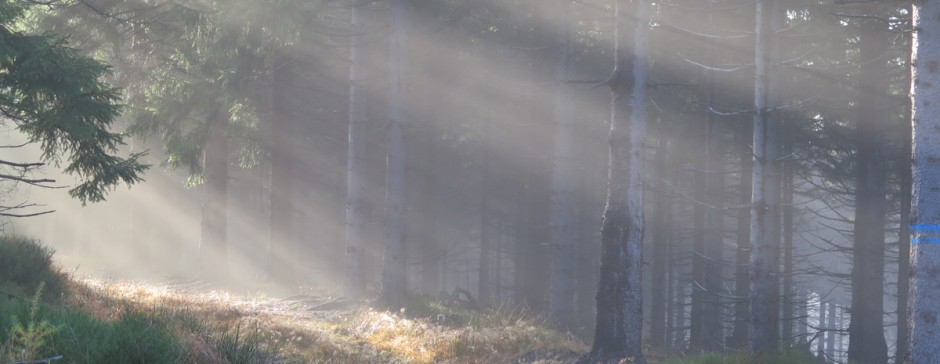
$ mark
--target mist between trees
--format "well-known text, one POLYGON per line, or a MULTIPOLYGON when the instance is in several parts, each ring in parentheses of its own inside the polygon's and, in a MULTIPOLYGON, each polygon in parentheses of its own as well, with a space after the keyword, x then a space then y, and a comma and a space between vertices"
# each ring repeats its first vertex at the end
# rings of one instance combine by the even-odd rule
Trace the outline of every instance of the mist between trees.
MULTIPOLYGON (((373 300, 381 308, 403 308, 412 294, 446 299, 463 294, 479 307, 521 306, 547 317, 556 327, 594 342, 582 362, 614 362, 626 356, 643 363, 643 349, 658 353, 745 352, 755 357, 792 349, 841 363, 933 362, 938 357, 934 265, 940 221, 938 187, 934 77, 940 57, 934 3, 833 1, 592 0, 424 1, 413 0, 245 1, 86 0, 18 3, 24 12, 3 23, 5 33, 65 35, 69 46, 112 67, 99 78, 120 90, 121 109, 112 128, 127 132, 119 153, 152 165, 139 184, 111 190, 106 203, 81 206, 62 190, 34 187, 3 176, 4 204, 39 203, 56 213, 8 221, 5 231, 35 236, 57 248, 60 261, 89 273, 131 277, 198 277, 243 289, 269 283, 282 289, 373 300)), ((38 162, 40 150, 31 145, 4 150, 4 160, 38 162)), ((3 145, 18 145, 30 138, 9 121, 3 145)), ((68 187, 74 179, 48 165, 37 173, 68 187)))

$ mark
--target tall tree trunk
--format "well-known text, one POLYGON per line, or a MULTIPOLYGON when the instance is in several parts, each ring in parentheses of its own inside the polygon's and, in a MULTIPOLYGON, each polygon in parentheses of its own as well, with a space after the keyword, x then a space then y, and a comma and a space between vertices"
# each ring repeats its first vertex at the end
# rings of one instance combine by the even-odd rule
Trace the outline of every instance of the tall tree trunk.
POLYGON ((554 105, 554 154, 551 238, 552 255, 551 260, 549 309, 552 320, 562 328, 571 328, 574 324, 574 297, 576 248, 575 203, 574 199, 575 179, 577 175, 573 153, 576 128, 575 115, 573 102, 574 94, 571 85, 566 82, 570 77, 572 64, 574 60, 571 48, 573 33, 573 25, 568 15, 571 11, 571 0, 556 0, 559 14, 558 59, 554 105))
MULTIPOLYGON (((551 173, 550 168, 543 168, 543 157, 551 152, 545 147, 551 144, 549 135, 544 127, 534 128, 530 125, 522 125, 519 130, 524 139, 520 144, 522 155, 532 160, 528 168, 522 168, 519 172, 521 192, 517 195, 521 197, 519 213, 523 216, 523 225, 519 226, 515 250, 515 301, 538 313, 547 313, 550 279, 546 279, 550 274, 551 249, 544 248, 551 238, 551 213, 550 188, 551 173)), ((533 82, 525 82, 524 92, 527 102, 525 114, 533 120, 541 120, 547 117, 543 112, 543 105, 533 82)), ((531 62, 528 68, 533 78, 536 71, 535 63, 531 62)))
POLYGON ((940 285, 940 230, 940 184, 940 129, 940 97, 936 88, 940 82, 940 3, 932 1, 913 2, 913 26, 912 73, 911 80, 913 147, 911 222, 911 292, 909 313, 911 324, 910 360, 915 364, 940 363, 940 285))
POLYGON ((887 170, 882 137, 884 132, 883 125, 887 116, 883 102, 888 90, 886 88, 887 61, 881 58, 883 53, 890 48, 890 32, 877 26, 880 22, 868 22, 861 25, 859 60, 860 64, 858 88, 860 92, 857 105, 855 215, 853 249, 851 324, 849 330, 848 360, 854 363, 867 364, 887 364, 888 357, 884 331, 884 265, 885 261, 886 187, 885 175, 887 170))
MULTIPOLYGON (((694 281, 692 298, 691 347, 704 351, 719 351, 724 345, 724 337, 721 322, 721 303, 717 294, 721 289, 721 278, 720 263, 722 259, 723 234, 723 210, 721 212, 723 188, 722 132, 712 113, 706 109, 703 114, 702 127, 702 147, 703 153, 699 155, 698 170, 695 180, 697 198, 701 203, 695 204, 694 223, 696 229, 693 260, 694 281)), ((706 108, 712 108, 715 89, 715 79, 713 71, 705 71, 704 80, 704 104, 706 108)), ((714 51, 715 43, 709 40, 705 42, 708 63, 715 63, 714 51)), ((712 11, 708 11, 706 23, 710 26, 714 25, 712 11)), ((705 8, 712 7, 710 1, 705 8)))
POLYGON ((393 30, 389 52, 388 75, 389 79, 388 106, 389 131, 386 180, 386 226, 385 249, 382 277, 382 289, 380 305, 394 309, 405 307, 407 288, 406 282, 405 225, 405 155, 404 131, 407 121, 407 97, 408 55, 409 33, 411 18, 410 0, 391 0, 393 30))
POLYGON ((794 251, 793 238, 793 220, 794 216, 793 199, 794 194, 793 173, 793 159, 791 155, 793 148, 792 132, 788 130, 783 134, 782 153, 783 157, 782 190, 782 247, 783 255, 781 323, 781 336, 784 348, 790 348, 793 344, 793 333, 794 323, 797 319, 794 314, 794 282, 793 255, 794 251))
MULTIPOLYGON (((734 305, 734 317, 733 334, 728 346, 737 349, 744 349, 748 341, 748 306, 749 278, 750 234, 750 210, 738 209, 736 240, 735 293, 738 298, 734 305)), ((753 156, 752 151, 745 140, 753 134, 751 122, 747 122, 734 136, 739 139, 735 144, 741 146, 739 150, 739 161, 741 166, 739 190, 739 204, 743 206, 751 203, 753 170, 753 156)))
POLYGON ((346 245, 345 268, 345 295, 351 298, 362 298, 366 291, 366 280, 364 268, 365 258, 365 243, 364 239, 366 222, 364 200, 366 192, 366 186, 364 173, 366 167, 365 158, 367 143, 367 129, 370 118, 368 103, 369 97, 365 86, 369 80, 369 62, 366 54, 368 45, 365 33, 368 22, 367 16, 369 0, 354 0, 351 9, 351 24, 353 31, 350 44, 349 94, 346 199, 346 216, 345 231, 346 245))
POLYGON ((709 210, 705 218, 704 273, 702 280, 706 293, 702 309, 704 316, 702 322, 702 347, 708 351, 720 351, 724 346, 724 338, 720 297, 718 293, 722 290, 721 263, 724 259, 723 254, 724 241, 723 237, 724 213, 723 209, 724 177, 722 172, 724 168, 723 131, 718 121, 714 120, 709 113, 706 119, 706 133, 705 168, 706 172, 704 200, 709 210))
MULTIPOLYGON (((676 264, 677 254, 681 255, 685 252, 677 253, 677 243, 678 239, 674 239, 671 233, 669 243, 666 247, 667 265, 668 278, 667 283, 668 288, 666 328, 666 339, 667 347, 675 349, 685 344, 680 344, 680 339, 684 339, 684 320, 685 304, 682 302, 684 294, 683 273, 679 271, 682 267, 678 264, 676 264)), ((683 167, 680 163, 674 163, 669 173, 670 175, 669 185, 674 186, 679 186, 680 173, 683 167)), ((667 217, 667 222, 666 226, 672 226, 677 217, 671 213, 667 217)))
POLYGON ((490 168, 492 147, 490 146, 488 141, 493 137, 489 131, 489 125, 494 121, 484 117, 483 124, 483 147, 481 151, 483 161, 482 164, 480 199, 480 250, 478 278, 478 303, 485 305, 491 304, 492 298, 492 280, 490 274, 492 249, 491 245, 490 224, 490 215, 489 200, 490 188, 489 184, 490 176, 490 168))
POLYGON ((295 269, 299 263, 295 258, 299 253, 293 232, 293 222, 295 211, 293 192, 294 153, 296 153, 293 142, 293 126, 289 99, 296 90, 292 90, 293 75, 293 60, 280 54, 275 60, 273 75, 273 82, 271 136, 271 191, 270 238, 267 266, 272 279, 280 283, 290 285, 296 283, 295 269))
MULTIPOLYGON (((899 262, 897 280, 897 325, 895 362, 902 363, 909 353, 910 335, 910 318, 908 305, 910 285, 910 258, 911 246, 910 223, 912 188, 911 168, 902 168, 900 182, 899 257, 899 262)), ((900 161, 907 161, 912 152, 911 127, 909 122, 910 116, 910 106, 909 101, 906 106, 903 130, 903 146, 900 161)), ((907 167, 902 162, 901 166, 907 167)))
POLYGON ((226 278, 228 273, 227 260, 227 238, 226 234, 227 220, 228 152, 228 147, 226 131, 229 120, 229 111, 220 109, 214 112, 208 121, 206 142, 204 152, 204 200, 202 212, 201 233, 199 255, 200 259, 199 270, 202 276, 209 280, 221 280, 226 278))
MULTIPOLYGON (((666 319, 667 301, 666 297, 668 288, 667 279, 667 249, 671 239, 671 231, 668 221, 671 215, 672 201, 668 191, 657 191, 653 197, 654 201, 652 230, 652 251, 651 268, 652 280, 650 289, 651 293, 651 319, 649 344, 656 349, 664 349, 666 342, 666 319)), ((668 181, 667 172, 668 147, 669 143, 668 135, 664 127, 664 123, 660 120, 659 125, 660 134, 655 159, 655 168, 657 181, 653 185, 663 185, 662 181, 668 181)))
MULTIPOLYGON (((131 245, 135 250, 135 259, 152 272, 156 272, 165 267, 162 250, 156 248, 153 228, 155 228, 152 212, 152 207, 145 203, 142 197, 156 194, 152 189, 154 182, 154 173, 149 173, 148 178, 149 183, 136 186, 131 195, 130 204, 130 233, 129 237, 131 245)), ((144 144, 141 140, 134 139, 131 145, 131 152, 143 149, 137 144, 144 144)))
POLYGON ((826 326, 828 330, 826 340, 826 357, 831 361, 835 362, 835 338, 838 332, 836 317, 837 313, 837 306, 831 302, 828 305, 828 311, 827 316, 828 322, 826 326))
POLYGON ((577 293, 578 309, 577 321, 579 325, 579 333, 586 335, 594 330, 593 321, 595 317, 595 299, 600 250, 599 223, 596 218, 595 190, 593 187, 599 185, 597 180, 591 176, 581 173, 578 189, 579 193, 577 199, 578 203, 578 241, 582 242, 576 251, 578 255, 578 275, 576 287, 577 293))
POLYGON ((440 152, 434 140, 429 140, 425 151, 424 182, 426 198, 422 213, 424 214, 420 239, 421 249, 420 255, 421 263, 420 285, 423 293, 433 296, 437 295, 443 288, 441 284, 443 271, 442 266, 444 259, 443 249, 441 245, 442 237, 440 231, 441 221, 446 221, 442 216, 443 203, 441 182, 436 176, 440 167, 440 152))
POLYGON ((545 234, 549 219, 545 204, 546 192, 535 180, 540 177, 544 177, 541 173, 530 171, 525 171, 522 176, 526 182, 522 183, 518 210, 520 215, 518 225, 516 229, 516 241, 514 255, 515 268, 514 287, 514 299, 517 304, 523 305, 534 312, 544 312, 547 308, 547 299, 550 282, 545 278, 549 273, 550 269, 548 265, 551 255, 543 246, 548 239, 550 234, 545 234))
POLYGON ((817 352, 817 357, 823 357, 825 350, 825 339, 827 332, 825 328, 826 318, 826 305, 820 297, 818 308, 818 320, 816 340, 817 352))
POLYGON ((778 270, 779 258, 779 181, 778 122, 776 113, 771 111, 775 108, 776 99, 771 91, 772 83, 772 63, 776 53, 774 39, 782 14, 779 10, 781 0, 764 0, 756 2, 755 89, 755 106, 753 151, 754 155, 751 225, 751 253, 749 261, 749 322, 748 353, 753 356, 774 355, 778 348, 779 295, 778 270))
POLYGON ((642 250, 644 227, 643 206, 647 112, 649 5, 645 0, 632 1, 621 0, 616 3, 616 26, 615 67, 609 82, 612 98, 612 114, 609 138, 609 165, 607 205, 604 214, 601 232, 602 251, 600 275, 597 298, 597 314, 595 334, 591 351, 580 358, 581 363, 618 363, 627 358, 636 364, 646 364, 642 351, 642 250), (634 42, 632 50, 628 44, 632 32, 634 42))
MULTIPOLYGON (((696 201, 693 206, 692 228, 694 232, 692 238, 693 243, 692 264, 690 307, 689 342, 690 349, 695 353, 705 351, 706 339, 703 333, 703 326, 705 317, 704 306, 708 296, 707 287, 703 284, 706 277, 706 265, 708 259, 705 252, 706 239, 709 237, 706 231, 705 219, 707 206, 703 202, 707 193, 706 184, 705 162, 707 158, 707 152, 693 154, 691 159, 695 169, 693 173, 693 189, 696 201)), ((702 122, 696 131, 700 138, 695 138, 696 148, 703 151, 708 150, 708 127, 707 122, 702 122)))

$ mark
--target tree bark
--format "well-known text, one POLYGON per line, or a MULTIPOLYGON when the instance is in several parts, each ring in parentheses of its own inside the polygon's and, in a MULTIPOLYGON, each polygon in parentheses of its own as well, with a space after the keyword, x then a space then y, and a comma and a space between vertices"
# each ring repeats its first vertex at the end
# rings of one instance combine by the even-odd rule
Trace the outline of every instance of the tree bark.
POLYGON ((227 237, 226 231, 227 221, 228 147, 226 130, 229 120, 229 111, 220 109, 215 111, 208 119, 206 142, 204 152, 204 201, 202 211, 201 234, 199 254, 200 259, 199 270, 204 279, 217 281, 226 278, 228 274, 227 259, 227 237))
POLYGON ((558 43, 558 64, 554 104, 554 156, 551 237, 552 246, 550 286, 549 313, 555 324, 562 328, 569 328, 574 326, 574 297, 576 248, 575 203, 574 199, 575 179, 577 175, 573 153, 576 124, 573 101, 574 95, 571 85, 566 82, 570 77, 573 58, 571 48, 573 33, 573 25, 568 15, 571 11, 571 0, 557 0, 559 26, 558 43))
POLYGON ((911 80, 913 147, 911 222, 911 268, 910 313, 911 329, 910 362, 917 364, 940 363, 940 289, 940 207, 940 151, 940 102, 940 94, 938 90, 940 71, 940 3, 932 1, 913 2, 913 26, 912 73, 911 80))
MULTIPOLYGON (((720 263, 723 258, 723 211, 721 210, 723 189, 723 168, 722 131, 719 124, 707 109, 712 107, 715 96, 715 77, 713 72, 706 70, 703 79, 704 104, 701 133, 702 153, 698 155, 698 171, 695 179, 696 199, 701 203, 696 203, 694 208, 695 242, 695 251, 693 257, 693 282, 691 334, 691 348, 708 352, 719 351, 724 345, 724 336, 721 321, 721 304, 718 293, 721 289, 721 278, 720 263)), ((710 63, 715 63, 714 41, 706 40, 705 58, 710 63)), ((706 23, 710 26, 714 25, 713 12, 708 10, 706 23)), ((711 9, 710 1, 705 7, 711 9)))
POLYGON ((776 99, 771 91, 773 60, 776 53, 774 42, 775 32, 780 29, 779 22, 781 17, 779 0, 763 0, 756 3, 755 99, 754 134, 753 146, 754 162, 752 186, 751 241, 751 252, 749 262, 750 289, 749 294, 749 321, 748 354, 755 357, 774 355, 778 350, 779 294, 778 269, 779 259, 779 180, 778 125, 777 115, 773 111, 776 99))
MULTIPOLYGON (((899 241, 899 262, 897 280, 897 321, 895 363, 903 363, 909 353, 910 335, 910 318, 908 305, 910 285, 910 255, 911 249, 910 220, 912 191, 912 177, 910 168, 903 168, 901 172, 900 185, 900 198, 899 241)), ((912 154, 911 126, 909 122, 910 116, 910 106, 909 101, 906 109, 903 130, 903 144, 901 161, 907 161, 912 154)))
POLYGON ((836 317, 837 313, 837 306, 831 302, 828 305, 828 312, 827 316, 828 322, 826 326, 828 330, 826 340, 826 357, 831 361, 835 361, 835 339, 838 332, 836 317))
POLYGON ((293 68, 293 60, 280 54, 275 60, 273 75, 273 82, 271 136, 271 189, 270 236, 267 267, 271 277, 278 283, 290 285, 296 283, 295 269, 299 263, 295 258, 299 253, 293 232, 293 222, 295 211, 293 192, 294 153, 296 153, 293 142, 293 126, 289 99, 295 90, 292 90, 293 68))
POLYGON ((389 77, 388 106, 389 132, 386 173, 386 225, 385 248, 382 277, 382 292, 379 304, 387 308, 396 309, 404 307, 407 293, 406 277, 405 230, 405 176, 406 172, 404 134, 407 122, 407 102, 408 50, 411 13, 410 0, 391 0, 393 29, 389 51, 388 76, 389 77))
POLYGON ((816 339, 817 353, 817 357, 823 357, 825 350, 825 338, 828 332, 825 330, 826 316, 826 304, 822 301, 821 297, 818 307, 818 326, 816 339))
POLYGON ((860 92, 857 109, 855 213, 853 243, 852 295, 851 320, 849 335, 848 360, 854 363, 867 364, 886 364, 888 359, 884 330, 884 265, 885 261, 886 185, 885 176, 887 169, 883 145, 885 141, 880 138, 885 131, 880 125, 885 123, 886 115, 883 101, 887 93, 885 76, 888 72, 886 60, 880 60, 883 53, 890 48, 890 33, 870 22, 861 25, 859 60, 860 64, 858 88, 860 92))
POLYGON ((580 358, 581 363, 619 363, 625 359, 637 364, 646 364, 642 351, 642 250, 644 227, 643 204, 647 110, 649 5, 645 0, 632 1, 622 0, 616 3, 616 38, 615 67, 609 82, 612 98, 612 114, 609 138, 609 166, 607 204, 604 214, 601 232, 602 251, 600 275, 597 298, 597 314, 595 334, 591 351, 580 358), (632 50, 627 43, 632 32, 634 42, 632 50))
POLYGON ((478 302, 483 305, 487 305, 491 303, 492 299, 492 280, 490 275, 492 250, 491 243, 491 235, 489 234, 490 218, 489 198, 490 190, 489 182, 490 178, 490 172, 491 154, 492 148, 488 141, 493 137, 489 131, 489 124, 494 121, 488 118, 484 118, 483 122, 483 147, 481 151, 483 161, 481 167, 480 211, 480 224, 479 228, 480 236, 480 249, 478 279, 478 302))
POLYGON ((792 153, 793 149, 792 131, 787 130, 782 137, 783 170, 781 183, 782 187, 782 205, 781 209, 782 219, 782 249, 783 257, 781 317, 781 337, 784 348, 791 348, 793 344, 794 323, 797 319, 794 314, 794 266, 793 255, 794 251, 793 236, 793 226, 794 210, 793 206, 794 188, 793 178, 794 174, 792 153))
POLYGON ((346 241, 345 272, 345 296, 356 299, 364 297, 366 290, 366 278, 364 269, 365 257, 365 202, 366 186, 364 173, 366 167, 365 158, 367 143, 367 129, 370 116, 368 104, 369 98, 365 86, 369 79, 369 64, 366 53, 367 41, 365 33, 369 0, 354 0, 351 9, 351 24, 353 31, 350 42, 349 96, 347 162, 345 235, 346 241))
MULTIPOLYGON (((740 209, 737 216, 736 242, 735 293, 738 299, 734 304, 734 321, 732 337, 727 344, 730 348, 743 349, 747 346, 749 329, 748 322, 748 302, 745 298, 749 296, 749 278, 750 234, 750 210, 740 209)), ((741 167, 739 189, 739 204, 743 206, 751 203, 753 171, 753 154, 746 141, 752 134, 753 125, 749 120, 734 136, 739 139, 736 144, 741 146, 738 152, 740 157, 739 162, 741 167)))
MULTIPOLYGON (((668 191, 657 191, 653 198, 654 199, 652 233, 652 249, 651 268, 652 280, 650 289, 651 293, 651 319, 649 344, 656 349, 665 349, 666 342, 666 327, 667 293, 668 288, 667 277, 667 258, 668 246, 671 240, 671 230, 668 224, 671 214, 672 202, 668 191)), ((667 176, 667 166, 669 141, 667 132, 664 127, 664 123, 660 121, 659 139, 655 159, 655 169, 658 182, 670 180, 667 176)))

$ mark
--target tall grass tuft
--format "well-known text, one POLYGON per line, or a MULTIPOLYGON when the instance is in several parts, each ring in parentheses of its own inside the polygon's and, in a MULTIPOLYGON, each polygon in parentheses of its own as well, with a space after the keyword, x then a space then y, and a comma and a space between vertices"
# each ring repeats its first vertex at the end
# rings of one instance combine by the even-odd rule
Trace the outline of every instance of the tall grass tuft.
POLYGON ((215 346, 228 363, 235 364, 245 364, 266 363, 275 361, 276 357, 273 350, 268 349, 264 343, 264 339, 260 331, 257 327, 244 327, 240 321, 234 329, 224 330, 215 337, 215 346))
POLYGON ((0 236, 0 295, 22 297, 29 297, 32 293, 37 292, 40 283, 44 284, 42 301, 57 301, 64 295, 68 284, 68 277, 53 264, 52 257, 55 253, 52 249, 42 245, 37 240, 19 236, 0 236))

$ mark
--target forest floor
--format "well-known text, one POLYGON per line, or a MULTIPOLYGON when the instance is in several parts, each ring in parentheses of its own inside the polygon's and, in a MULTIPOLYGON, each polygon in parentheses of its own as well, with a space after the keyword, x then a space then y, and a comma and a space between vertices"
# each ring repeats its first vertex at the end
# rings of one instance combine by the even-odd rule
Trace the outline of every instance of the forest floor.
POLYGON ((236 294, 195 281, 170 283, 89 279, 81 279, 76 282, 81 288, 73 299, 98 317, 113 317, 130 305, 166 317, 185 317, 218 332, 215 339, 192 335, 184 340, 190 355, 206 362, 231 362, 231 353, 218 353, 218 344, 210 345, 210 341, 226 336, 237 356, 239 351, 265 353, 266 362, 281 363, 565 363, 588 349, 583 343, 568 335, 548 329, 543 321, 519 311, 492 309, 473 310, 426 299, 416 299, 405 309, 396 313, 372 310, 366 301, 356 302, 339 298, 304 295, 276 298, 261 294, 236 294))

